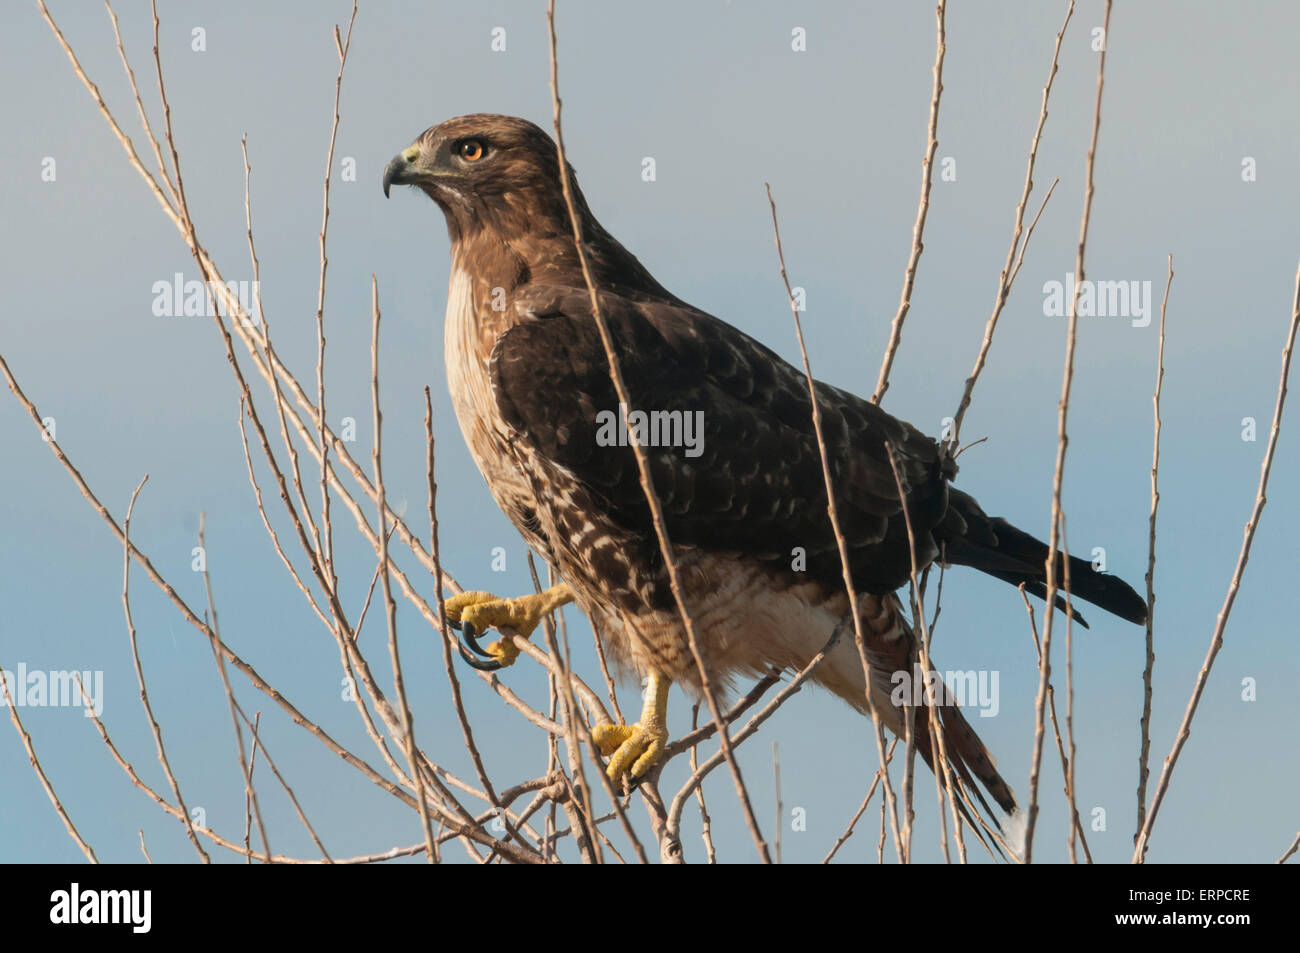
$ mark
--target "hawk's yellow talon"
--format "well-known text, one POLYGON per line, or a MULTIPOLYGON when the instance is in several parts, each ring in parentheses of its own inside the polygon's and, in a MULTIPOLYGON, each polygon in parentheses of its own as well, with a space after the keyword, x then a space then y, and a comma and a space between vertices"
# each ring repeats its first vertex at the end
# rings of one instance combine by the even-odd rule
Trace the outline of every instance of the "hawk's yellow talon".
POLYGON ((609 757, 614 754, 616 750, 632 736, 635 726, 608 724, 595 726, 593 730, 593 739, 603 756, 609 757))
POLYGON ((486 652, 503 666, 512 665, 518 658, 520 650, 513 641, 503 638, 486 645, 486 652))
POLYGON ((635 779, 641 777, 657 763, 663 754, 668 737, 666 726, 667 698, 670 681, 651 674, 646 693, 645 704, 641 720, 634 725, 600 725, 593 728, 592 737, 602 754, 610 758, 605 772, 610 780, 616 782, 625 774, 635 779))
POLYGON ((662 756, 667 739, 667 731, 661 727, 646 726, 639 723, 632 725, 601 725, 593 728, 593 739, 604 755, 610 758, 605 772, 610 780, 616 782, 625 774, 634 779, 643 776, 662 756))
POLYGON ((462 648, 462 655, 475 667, 490 670, 511 665, 518 657, 520 651, 510 638, 498 639, 485 647, 480 647, 476 639, 490 628, 509 629, 516 635, 527 638, 547 614, 573 600, 573 595, 568 586, 562 583, 543 592, 514 599, 502 599, 488 592, 468 591, 456 594, 445 602, 447 621, 462 632, 462 641, 470 651, 492 661, 478 662, 462 648))
POLYGON ((478 591, 464 591, 454 595, 445 601, 445 610, 448 620, 453 626, 457 626, 461 623, 462 613, 465 608, 477 602, 497 600, 497 597, 488 592, 478 591))

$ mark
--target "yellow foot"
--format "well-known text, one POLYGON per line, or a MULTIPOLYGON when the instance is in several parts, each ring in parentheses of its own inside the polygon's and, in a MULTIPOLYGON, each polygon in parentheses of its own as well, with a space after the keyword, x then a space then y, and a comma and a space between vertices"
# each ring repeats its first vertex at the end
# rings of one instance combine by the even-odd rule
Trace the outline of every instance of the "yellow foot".
POLYGON ((641 777, 655 765, 662 755, 668 738, 666 726, 667 694, 670 682, 665 678, 653 674, 649 676, 642 719, 634 725, 600 725, 593 728, 593 739, 603 754, 610 759, 606 769, 607 776, 616 783, 625 774, 634 779, 641 777))
POLYGON ((661 726, 648 726, 638 722, 633 725, 600 725, 593 728, 593 739, 604 755, 610 758, 605 772, 611 780, 617 782, 622 775, 627 774, 634 779, 643 776, 661 758, 668 736, 667 731, 661 726))
POLYGON ((490 628, 509 628, 515 634, 526 638, 533 632, 543 617, 574 599, 567 584, 560 584, 541 593, 513 599, 501 599, 490 593, 478 591, 462 592, 447 600, 445 605, 448 622, 462 633, 461 654, 470 665, 481 669, 491 671, 513 664, 519 654, 519 649, 510 638, 498 639, 485 647, 479 645, 478 638, 490 628), (480 661, 475 654, 487 660, 480 661))

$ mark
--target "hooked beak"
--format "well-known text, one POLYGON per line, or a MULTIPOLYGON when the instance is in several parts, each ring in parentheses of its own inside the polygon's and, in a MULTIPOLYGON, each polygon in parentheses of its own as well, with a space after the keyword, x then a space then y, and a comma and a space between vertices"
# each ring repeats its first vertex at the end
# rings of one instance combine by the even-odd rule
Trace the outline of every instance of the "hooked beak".
POLYGON ((393 158, 387 165, 384 171, 382 182, 385 198, 389 197, 391 185, 413 184, 418 178, 418 173, 413 164, 420 152, 419 146, 413 144, 393 158))

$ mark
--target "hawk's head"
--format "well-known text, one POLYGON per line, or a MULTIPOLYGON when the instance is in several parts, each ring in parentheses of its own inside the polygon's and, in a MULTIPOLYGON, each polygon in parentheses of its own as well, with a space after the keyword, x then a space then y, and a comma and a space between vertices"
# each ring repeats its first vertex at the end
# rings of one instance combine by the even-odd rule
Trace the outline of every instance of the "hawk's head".
MULTIPOLYGON (((509 115, 473 114, 451 119, 429 128, 413 144, 393 158, 384 170, 383 187, 386 197, 392 184, 417 186, 439 204, 445 214, 454 241, 485 228, 507 236, 551 222, 562 232, 569 231, 559 178, 557 148, 549 135, 533 123, 509 115)), ((587 211, 573 183, 580 210, 587 211)))
MULTIPOLYGON (((432 127, 389 162, 382 177, 385 196, 394 184, 419 187, 443 209, 456 254, 467 254, 475 269, 482 270, 492 262, 500 263, 503 250, 512 274, 528 273, 535 279, 546 273, 553 280, 581 281, 572 228, 559 175, 558 150, 550 135, 527 120, 503 115, 475 114, 453 118, 432 127)), ((624 294, 644 293, 670 297, 635 257, 604 230, 589 210, 570 165, 569 178, 590 266, 601 287, 618 288, 624 294)))

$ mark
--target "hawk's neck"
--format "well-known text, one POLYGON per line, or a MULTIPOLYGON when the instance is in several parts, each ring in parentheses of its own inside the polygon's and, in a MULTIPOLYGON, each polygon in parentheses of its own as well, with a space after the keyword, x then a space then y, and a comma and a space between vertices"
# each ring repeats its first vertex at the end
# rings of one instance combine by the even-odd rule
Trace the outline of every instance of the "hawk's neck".
MULTIPOLYGON (((453 271, 458 268, 474 278, 476 284, 509 296, 522 285, 530 283, 580 289, 585 288, 585 281, 567 213, 562 215, 537 213, 531 216, 483 215, 470 228, 461 223, 452 232, 453 271)), ((584 252, 595 283, 603 291, 634 299, 676 300, 625 247, 603 228, 581 198, 579 205, 584 252)))

